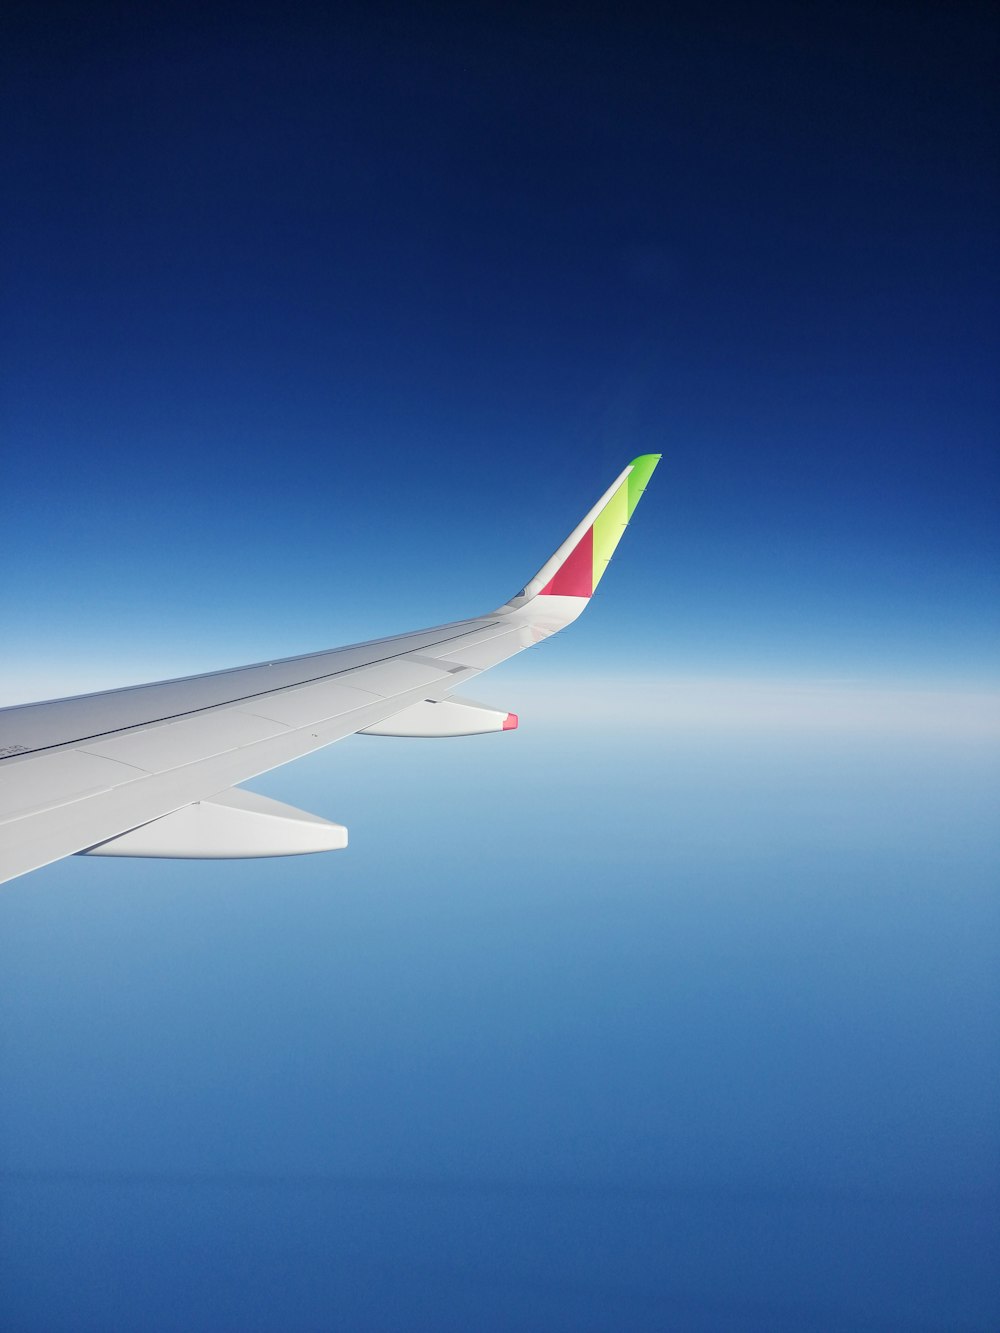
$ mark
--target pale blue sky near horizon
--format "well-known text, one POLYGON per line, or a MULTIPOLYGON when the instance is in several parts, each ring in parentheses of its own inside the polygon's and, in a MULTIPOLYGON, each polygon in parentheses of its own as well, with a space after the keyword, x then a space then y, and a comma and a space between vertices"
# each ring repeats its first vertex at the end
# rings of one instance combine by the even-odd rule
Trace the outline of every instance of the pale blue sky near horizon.
POLYGON ((1000 1141, 994 1111, 1000 1025, 996 737, 797 726, 787 732, 594 717, 578 726, 569 707, 502 735, 436 744, 354 738, 255 781, 257 790, 345 819, 353 839, 347 852, 286 861, 204 864, 68 860, 7 886, 0 902, 3 1094, 0 1100, 0 1296, 10 1328, 514 1328, 867 1329, 990 1328, 996 1319, 1000 1141))

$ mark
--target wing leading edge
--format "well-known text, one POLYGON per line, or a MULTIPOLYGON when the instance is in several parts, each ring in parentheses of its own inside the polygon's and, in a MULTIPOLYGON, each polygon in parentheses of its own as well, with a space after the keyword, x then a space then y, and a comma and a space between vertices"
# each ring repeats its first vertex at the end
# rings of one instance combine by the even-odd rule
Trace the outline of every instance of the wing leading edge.
MULTIPOLYGON (((187 856, 278 855, 344 846, 347 834, 300 833, 295 815, 311 826, 326 822, 282 807, 280 816, 231 789, 250 778, 352 734, 466 735, 465 722, 436 730, 425 720, 470 679, 567 626, 585 609, 661 455, 643 455, 629 464, 542 568, 515 597, 488 615, 359 645, 198 676, 0 710, 0 883, 73 853, 187 856)), ((458 699, 440 716, 458 719, 470 705, 458 699)))

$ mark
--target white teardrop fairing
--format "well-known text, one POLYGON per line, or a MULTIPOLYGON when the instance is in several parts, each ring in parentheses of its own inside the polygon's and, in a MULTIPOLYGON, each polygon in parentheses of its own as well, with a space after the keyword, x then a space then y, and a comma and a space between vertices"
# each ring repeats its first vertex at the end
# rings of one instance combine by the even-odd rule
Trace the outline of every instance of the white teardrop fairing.
POLYGON ((255 793, 235 788, 209 799, 194 803, 84 851, 85 855, 193 859, 251 858, 303 854, 346 848, 349 834, 345 827, 255 793))

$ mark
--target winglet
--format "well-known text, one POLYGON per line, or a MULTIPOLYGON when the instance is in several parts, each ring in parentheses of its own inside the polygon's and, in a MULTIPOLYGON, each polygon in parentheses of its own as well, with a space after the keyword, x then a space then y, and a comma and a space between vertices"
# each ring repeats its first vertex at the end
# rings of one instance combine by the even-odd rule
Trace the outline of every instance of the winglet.
POLYGON ((661 458, 661 454, 647 454, 638 457, 628 465, 570 535, 517 596, 506 605, 512 609, 520 608, 536 596, 553 596, 590 598, 597 586, 653 472, 661 458))

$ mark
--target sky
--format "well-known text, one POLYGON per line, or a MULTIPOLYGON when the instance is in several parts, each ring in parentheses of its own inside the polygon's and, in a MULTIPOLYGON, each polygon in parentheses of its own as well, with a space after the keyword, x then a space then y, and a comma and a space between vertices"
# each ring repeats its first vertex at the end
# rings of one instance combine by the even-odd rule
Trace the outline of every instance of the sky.
POLYGON ((338 6, 334 17, 292 7, 268 19, 218 8, 127 11, 101 6, 51 11, 12 7, 3 44, 5 206, 3 212, 3 604, 13 679, 101 643, 125 669, 148 652, 167 671, 316 648, 486 610, 516 591, 631 456, 662 451, 659 501, 629 542, 634 577, 607 591, 607 658, 656 585, 657 613, 635 654, 680 670, 997 678, 995 26, 985 6, 893 6, 675 8, 658 18, 620 7, 567 18, 558 8, 338 6))
POLYGON ((353 739, 256 782, 257 789, 349 825, 351 849, 329 857, 215 866, 69 860, 3 888, 0 933, 0 1312, 9 1328, 992 1328, 1000 1319, 995 1276, 1000 1154, 992 1105, 1000 1061, 995 794, 1000 756, 997 314, 996 16, 986 4, 723 5, 396 7, 6 6, 0 29, 0 614, 0 704, 63 695, 332 647, 489 611, 521 588, 630 458, 649 451, 664 458, 589 611, 572 630, 477 682, 475 697, 521 713, 519 732, 439 745, 353 739))

